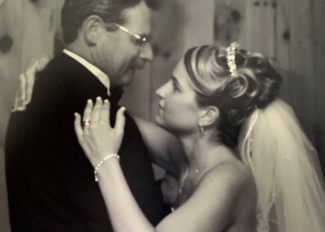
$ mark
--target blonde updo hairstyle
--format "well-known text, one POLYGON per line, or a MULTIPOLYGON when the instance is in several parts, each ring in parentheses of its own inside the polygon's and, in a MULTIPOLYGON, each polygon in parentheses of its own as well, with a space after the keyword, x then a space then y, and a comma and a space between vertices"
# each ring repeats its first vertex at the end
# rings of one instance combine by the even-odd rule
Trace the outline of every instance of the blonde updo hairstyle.
POLYGON ((226 48, 222 47, 216 47, 208 46, 195 47, 188 50, 185 55, 184 60, 186 69, 190 77, 190 81, 197 95, 197 101, 200 106, 207 106, 211 105, 215 106, 219 109, 220 115, 217 127, 217 136, 222 142, 228 146, 233 147, 237 145, 238 135, 242 124, 249 115, 253 112, 256 107, 262 109, 266 107, 279 95, 282 78, 278 72, 276 72, 272 64, 267 57, 260 53, 251 53, 245 50, 235 49, 235 63, 237 67, 238 77, 232 76, 228 65, 226 48))

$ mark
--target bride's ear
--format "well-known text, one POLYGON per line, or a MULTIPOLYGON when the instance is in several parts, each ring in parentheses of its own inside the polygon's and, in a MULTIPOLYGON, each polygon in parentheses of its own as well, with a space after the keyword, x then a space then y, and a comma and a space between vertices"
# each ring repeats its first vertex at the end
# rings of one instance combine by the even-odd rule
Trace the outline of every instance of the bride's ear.
POLYGON ((200 112, 201 114, 199 120, 199 125, 203 127, 209 126, 215 123, 219 117, 220 113, 218 108, 214 106, 209 106, 200 112))

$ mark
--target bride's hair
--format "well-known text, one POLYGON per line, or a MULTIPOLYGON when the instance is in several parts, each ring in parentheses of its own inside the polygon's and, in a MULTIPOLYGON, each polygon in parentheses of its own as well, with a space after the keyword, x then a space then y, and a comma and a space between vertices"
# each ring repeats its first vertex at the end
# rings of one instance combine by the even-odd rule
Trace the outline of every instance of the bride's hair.
POLYGON ((184 60, 187 71, 190 77, 190 81, 197 94, 197 101, 200 106, 214 105, 220 110, 220 120, 217 124, 218 138, 227 145, 231 142, 238 145, 238 149, 241 160, 251 169, 255 179, 258 194, 257 211, 257 231, 304 231, 323 232, 325 227, 324 217, 325 213, 325 199, 323 179, 316 151, 302 130, 292 108, 278 98, 282 78, 274 69, 271 61, 265 56, 259 53, 250 53, 244 50, 239 50, 234 46, 227 49, 210 46, 191 48, 186 54, 184 60))
POLYGON ((217 130, 219 139, 229 146, 237 145, 237 141, 240 128, 245 119, 253 112, 256 107, 263 109, 273 101, 279 95, 282 78, 276 71, 269 59, 261 53, 251 53, 245 50, 235 49, 235 63, 237 67, 238 77, 232 76, 229 68, 227 57, 227 51, 225 47, 205 46, 191 48, 187 51, 184 58, 185 67, 190 77, 191 83, 197 95, 197 101, 200 106, 214 105, 219 109, 220 113, 219 121, 217 130))

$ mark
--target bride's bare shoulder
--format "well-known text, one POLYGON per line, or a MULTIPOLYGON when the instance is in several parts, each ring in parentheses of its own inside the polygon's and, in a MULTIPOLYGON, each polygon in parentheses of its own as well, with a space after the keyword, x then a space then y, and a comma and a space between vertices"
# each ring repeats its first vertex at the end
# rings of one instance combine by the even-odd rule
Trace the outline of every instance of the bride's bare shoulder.
POLYGON ((209 170, 202 178, 200 182, 204 183, 211 183, 212 188, 216 188, 216 189, 221 187, 226 191, 231 193, 235 193, 240 192, 244 190, 254 190, 252 191, 248 191, 254 194, 256 188, 255 184, 254 177, 250 169, 240 161, 225 161, 216 165, 209 170))
POLYGON ((233 227, 238 225, 250 228, 251 229, 242 231, 255 231, 252 229, 255 225, 256 205, 257 197, 254 179, 249 169, 235 162, 223 162, 208 170, 201 179, 195 191, 191 197, 192 207, 197 209, 200 208, 204 209, 206 214, 215 221, 222 224, 233 227), (218 219, 222 219, 222 221, 218 221, 218 219))

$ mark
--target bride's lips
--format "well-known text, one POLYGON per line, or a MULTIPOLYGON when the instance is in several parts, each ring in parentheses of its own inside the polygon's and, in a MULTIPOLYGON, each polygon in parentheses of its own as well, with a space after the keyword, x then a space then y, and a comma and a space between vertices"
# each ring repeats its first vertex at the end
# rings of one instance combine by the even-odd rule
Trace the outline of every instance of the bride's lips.
POLYGON ((158 109, 159 113, 162 113, 164 110, 162 105, 161 104, 160 102, 158 105, 158 109))

